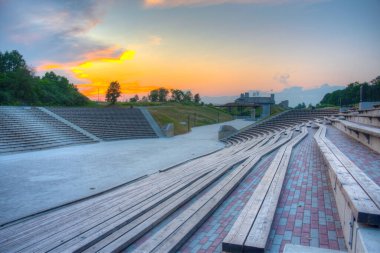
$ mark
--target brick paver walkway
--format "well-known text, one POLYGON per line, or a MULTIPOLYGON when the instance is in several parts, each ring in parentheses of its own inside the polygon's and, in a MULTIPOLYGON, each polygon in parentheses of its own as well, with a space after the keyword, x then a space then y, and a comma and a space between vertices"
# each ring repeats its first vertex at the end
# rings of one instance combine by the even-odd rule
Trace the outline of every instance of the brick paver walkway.
POLYGON ((269 252, 282 252, 285 244, 290 243, 325 248, 345 250, 343 235, 336 206, 335 201, 329 181, 326 169, 323 164, 323 159, 313 138, 315 130, 309 130, 309 135, 299 144, 293 150, 292 155, 275 215, 274 223, 271 230, 268 245, 269 252))
POLYGON ((366 146, 350 137, 341 131, 332 126, 328 126, 326 136, 353 162, 361 169, 375 182, 380 186, 380 155, 366 146))

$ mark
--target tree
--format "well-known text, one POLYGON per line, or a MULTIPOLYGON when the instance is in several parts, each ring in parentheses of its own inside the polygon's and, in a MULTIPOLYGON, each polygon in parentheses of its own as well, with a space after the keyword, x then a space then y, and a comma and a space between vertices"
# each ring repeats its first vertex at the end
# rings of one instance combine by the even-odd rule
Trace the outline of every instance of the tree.
POLYGON ((131 100, 128 101, 133 102, 138 102, 139 101, 139 97, 137 94, 133 97, 129 99, 131 100))
POLYGON ((197 104, 199 104, 201 100, 199 93, 198 93, 194 95, 194 102, 197 104))
POLYGON ((162 87, 158 89, 158 101, 161 102, 165 102, 167 101, 167 97, 169 93, 170 92, 166 89, 162 87))
POLYGON ((294 108, 297 109, 302 109, 306 108, 306 106, 304 102, 300 103, 294 108))
POLYGON ((120 88, 120 84, 116 81, 112 81, 114 82, 111 82, 107 90, 106 97, 106 101, 112 103, 110 104, 115 104, 117 101, 118 97, 120 97, 121 93, 120 88))
POLYGON ((176 89, 172 89, 171 92, 171 100, 177 102, 182 102, 184 97, 184 92, 182 90, 176 89))
POLYGON ((0 52, 0 73, 13 72, 14 72, 21 69, 27 70, 27 66, 25 61, 22 55, 16 50, 14 50, 10 52, 7 51, 3 54, 4 53, 0 52))
POLYGON ((159 100, 159 93, 157 89, 150 91, 149 96, 148 94, 148 99, 152 102, 158 102, 159 100))
POLYGON ((65 77, 57 75, 53 72, 48 72, 41 78, 34 75, 34 71, 28 67, 22 55, 18 51, 14 50, 10 52, 6 51, 5 53, 0 52, 0 104, 5 105, 16 105, 20 104, 37 105, 84 105, 89 102, 88 98, 78 92, 77 88, 65 77))
POLYGON ((186 91, 184 95, 183 100, 185 102, 191 102, 193 100, 193 96, 191 91, 186 91))

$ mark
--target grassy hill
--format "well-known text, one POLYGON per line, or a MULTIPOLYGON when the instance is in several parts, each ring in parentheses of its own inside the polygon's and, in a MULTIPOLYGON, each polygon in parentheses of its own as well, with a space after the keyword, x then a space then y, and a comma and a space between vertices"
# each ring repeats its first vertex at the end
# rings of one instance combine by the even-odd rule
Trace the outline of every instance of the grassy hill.
POLYGON ((190 105, 175 103, 169 103, 159 106, 152 106, 147 108, 152 115, 156 121, 161 127, 169 123, 174 123, 174 131, 175 135, 182 134, 188 132, 189 127, 188 125, 189 123, 190 127, 207 125, 232 120, 233 118, 232 116, 216 108, 208 106, 194 105, 190 105))

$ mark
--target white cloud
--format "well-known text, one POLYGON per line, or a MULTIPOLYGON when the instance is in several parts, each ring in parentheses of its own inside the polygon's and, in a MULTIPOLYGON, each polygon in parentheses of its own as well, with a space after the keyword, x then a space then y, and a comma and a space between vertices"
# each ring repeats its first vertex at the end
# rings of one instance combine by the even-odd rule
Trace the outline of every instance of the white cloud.
POLYGON ((158 46, 161 45, 162 41, 162 38, 158 36, 150 36, 149 39, 149 43, 152 45, 158 46))

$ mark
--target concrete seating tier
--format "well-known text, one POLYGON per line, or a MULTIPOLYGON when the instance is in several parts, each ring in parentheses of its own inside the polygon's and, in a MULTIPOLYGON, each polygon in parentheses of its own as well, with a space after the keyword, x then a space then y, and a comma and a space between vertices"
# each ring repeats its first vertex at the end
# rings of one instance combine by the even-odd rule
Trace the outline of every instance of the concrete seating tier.
POLYGON ((377 152, 380 153, 380 127, 354 122, 356 121, 351 121, 352 119, 351 117, 347 117, 347 120, 342 120, 334 118, 331 119, 332 125, 338 129, 342 131, 348 135, 353 138, 377 152))
POLYGON ((380 244, 378 240, 372 240, 369 238, 380 238, 380 186, 375 183, 326 137, 326 126, 318 124, 319 128, 314 137, 329 169, 330 182, 333 189, 342 226, 346 244, 349 252, 374 252, 371 250, 380 248, 380 244))
POLYGON ((90 143, 95 142, 86 136, 52 117, 35 107, 23 107, 1 106, 0 109, 0 153, 4 153, 20 151, 26 151, 42 149, 67 145, 90 143))
POLYGON ((219 206, 251 171, 255 169, 255 165, 265 156, 273 152, 278 154, 262 183, 263 191, 268 193, 264 197, 263 202, 274 203, 276 194, 281 188, 281 179, 286 170, 286 165, 291 147, 297 143, 305 132, 278 131, 270 134, 262 134, 258 137, 225 148, 219 151, 179 165, 173 168, 143 178, 130 184, 119 187, 109 192, 68 205, 63 206, 55 210, 44 213, 9 224, 0 229, 0 252, 118 252, 133 246, 133 252, 173 252, 178 250, 203 223, 219 206), (143 236, 153 230, 159 231, 148 238, 143 236), (266 182, 272 182, 266 190, 266 182), (140 243, 136 241, 144 237, 140 243))
POLYGON ((299 124, 304 123, 318 119, 323 119, 327 116, 336 115, 339 111, 336 109, 320 109, 312 110, 300 109, 295 110, 290 110, 282 113, 278 115, 253 125, 254 126, 247 127, 223 141, 230 145, 234 145, 241 141, 247 140, 240 136, 245 136, 249 138, 255 138, 258 134, 263 133, 268 134, 277 131, 286 129, 290 127, 291 128, 299 124))
POLYGON ((143 114, 139 109, 109 108, 68 108, 50 107, 49 110, 101 139, 108 141, 125 139, 148 138, 153 138, 158 137, 143 114))

